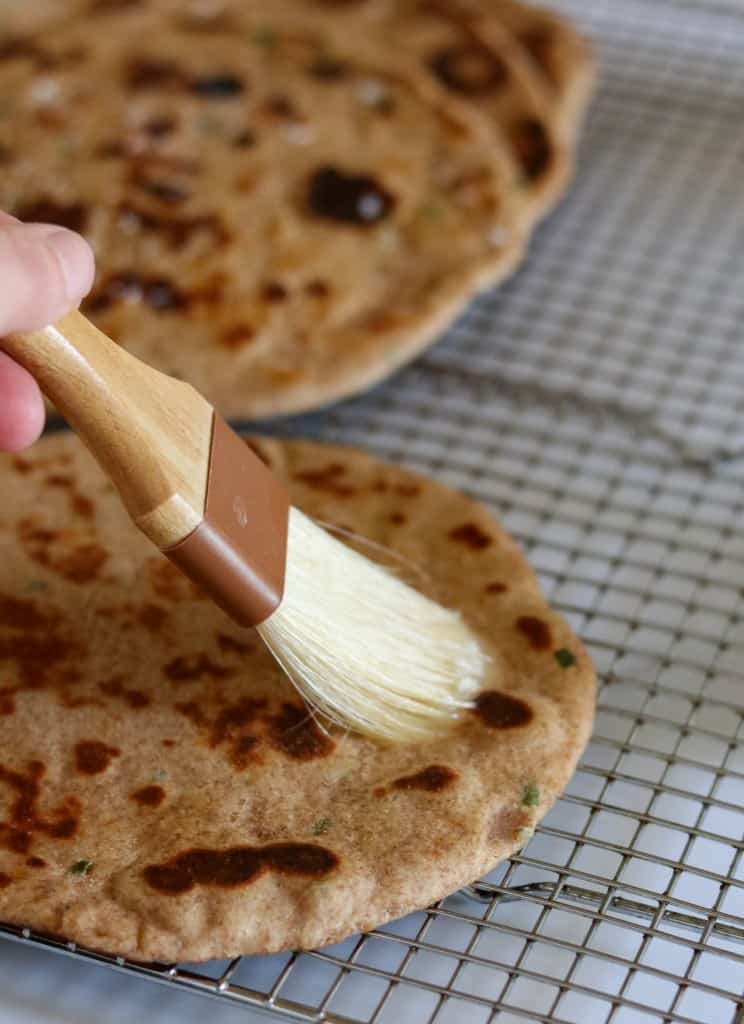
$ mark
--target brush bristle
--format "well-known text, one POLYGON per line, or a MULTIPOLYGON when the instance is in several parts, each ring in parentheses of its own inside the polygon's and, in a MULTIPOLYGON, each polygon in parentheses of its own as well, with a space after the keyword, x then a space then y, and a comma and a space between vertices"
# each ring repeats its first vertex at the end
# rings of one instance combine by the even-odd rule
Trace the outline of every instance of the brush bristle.
POLYGON ((443 608, 414 590, 390 572, 338 541, 293 507, 290 512, 286 579, 283 599, 277 610, 258 629, 267 646, 309 704, 336 723, 374 738, 400 742, 426 739, 450 724, 470 703, 481 682, 487 661, 476 639, 457 613, 443 608))

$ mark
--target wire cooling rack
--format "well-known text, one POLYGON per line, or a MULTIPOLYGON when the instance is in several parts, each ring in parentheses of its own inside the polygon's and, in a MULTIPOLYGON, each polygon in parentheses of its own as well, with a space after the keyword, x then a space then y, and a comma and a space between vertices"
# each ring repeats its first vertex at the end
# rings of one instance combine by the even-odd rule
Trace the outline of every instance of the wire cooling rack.
POLYGON ((475 304, 429 357, 364 399, 280 426, 280 430, 362 445, 439 477, 487 502, 524 545, 549 597, 590 645, 601 679, 595 734, 574 780, 523 851, 466 891, 377 931, 316 952, 198 965, 139 965, 91 954, 11 928, 3 935, 302 1021, 359 1021, 365 1024, 516 1024, 522 1020, 598 1024, 732 1024, 744 1008, 744 600, 744 540, 739 519, 744 508, 744 135, 744 4, 638 0, 596 3, 567 0, 558 6, 584 24, 601 53, 602 79, 584 137, 577 183, 566 202, 537 235, 528 263, 513 281, 475 304))

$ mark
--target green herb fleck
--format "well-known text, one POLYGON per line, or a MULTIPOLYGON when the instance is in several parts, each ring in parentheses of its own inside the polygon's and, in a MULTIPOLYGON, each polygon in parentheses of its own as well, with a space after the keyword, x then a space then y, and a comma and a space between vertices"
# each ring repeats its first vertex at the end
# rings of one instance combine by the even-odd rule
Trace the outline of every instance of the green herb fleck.
POLYGON ((314 822, 311 830, 313 835, 317 836, 326 834, 331 826, 332 820, 327 817, 323 817, 314 822))
POLYGON ((540 799, 540 790, 534 782, 529 782, 524 786, 522 796, 522 805, 529 807, 535 807, 539 805, 540 799))
POLYGON ((85 876, 89 874, 93 866, 93 862, 83 859, 73 863, 68 869, 68 873, 77 876, 85 876))
POLYGON ((567 668, 576 664, 576 657, 569 649, 559 649, 554 652, 554 657, 561 668, 567 668))
POLYGON ((278 43, 278 36, 276 31, 269 26, 261 26, 253 31, 251 38, 255 44, 268 48, 273 48, 278 43))
POLYGON ((168 773, 165 769, 161 768, 155 772, 153 777, 155 782, 162 782, 168 779, 168 773))

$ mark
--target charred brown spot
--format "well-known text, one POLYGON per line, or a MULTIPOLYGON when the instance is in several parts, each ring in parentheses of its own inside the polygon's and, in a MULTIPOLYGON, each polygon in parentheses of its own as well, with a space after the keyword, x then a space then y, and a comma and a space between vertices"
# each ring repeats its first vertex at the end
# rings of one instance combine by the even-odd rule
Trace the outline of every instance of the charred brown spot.
POLYGON ((490 594, 502 594, 508 591, 508 586, 504 582, 490 582, 484 586, 484 592, 490 594))
POLYGON ((264 301, 272 304, 276 303, 280 303, 287 299, 288 295, 287 288, 278 281, 269 281, 264 284, 261 289, 261 297, 264 301))
POLYGON ((44 480, 45 485, 56 488, 69 489, 74 486, 74 478, 68 474, 54 473, 56 474, 49 474, 44 480))
POLYGON ((509 134, 512 147, 521 168, 528 182, 535 182, 547 172, 552 162, 553 154, 553 147, 546 128, 542 121, 534 118, 525 118, 513 124, 509 134))
POLYGON ((184 202, 190 198, 191 194, 191 190, 179 184, 162 180, 140 179, 137 183, 138 187, 150 196, 167 205, 177 205, 184 202))
POLYGON ((231 326, 225 329, 220 336, 220 342, 228 348, 233 349, 241 348, 253 341, 255 336, 255 329, 249 323, 239 323, 231 326))
POLYGON ((175 745, 175 740, 168 738, 164 738, 161 742, 162 747, 171 748, 175 745))
POLYGON ((19 456, 15 456, 12 461, 12 465, 15 471, 22 475, 27 475, 33 471, 33 465, 29 460, 19 456))
MULTIPOLYGON (((162 235, 172 249, 181 249, 199 235, 203 235, 212 246, 222 246, 231 240, 231 234, 220 217, 215 213, 190 216, 177 216, 172 213, 154 212, 131 202, 122 202, 118 208, 120 221, 133 229, 162 235)), ((130 276, 136 276, 140 282, 162 281, 163 278, 144 277, 134 272, 128 272, 130 276)))
POLYGON ((47 68, 54 65, 54 58, 36 42, 29 38, 19 36, 4 39, 0 45, 0 62, 22 59, 33 61, 39 68, 47 68))
POLYGON ((280 713, 269 717, 269 734, 271 745, 294 760, 313 760, 328 756, 335 747, 335 743, 319 728, 306 709, 289 703, 283 703, 280 713))
POLYGON ((125 79, 128 86, 133 89, 140 90, 146 90, 169 87, 182 84, 184 80, 183 72, 175 62, 145 58, 131 62, 125 70, 125 79))
POLYGON ((138 710, 148 706, 151 702, 150 697, 142 691, 135 689, 130 689, 125 686, 122 677, 113 677, 112 679, 99 683, 98 686, 102 693, 108 696, 119 699, 126 703, 132 710, 138 710))
POLYGON ((308 486, 314 490, 327 492, 337 497, 351 497, 357 492, 353 486, 342 482, 341 478, 346 475, 346 466, 341 463, 332 463, 319 469, 302 471, 294 474, 294 479, 308 486))
POLYGON ((12 877, 3 872, 0 872, 0 889, 9 886, 12 882, 12 877))
POLYGON ((77 545, 69 554, 62 556, 52 563, 52 567, 68 580, 77 583, 87 583, 96 579, 101 569, 109 557, 109 553, 99 545, 94 543, 77 545))
POLYGON ((331 287, 325 280, 315 278, 306 283, 305 288, 306 294, 313 298, 322 299, 328 298, 331 292, 331 287))
POLYGON ((398 790, 419 790, 429 792, 439 792, 453 784, 458 777, 457 772, 446 766, 434 764, 427 767, 416 773, 396 779, 391 785, 391 789, 398 790))
POLYGON ((516 627, 527 639, 531 647, 536 650, 541 651, 550 649, 552 642, 552 637, 549 625, 542 619, 532 616, 522 616, 516 620, 516 627))
POLYGON ((168 618, 168 611, 159 605, 151 603, 146 603, 138 610, 137 617, 138 621, 147 629, 151 632, 156 633, 160 631, 168 618))
POLYGON ((348 63, 331 56, 321 55, 316 58, 307 68, 308 73, 313 77, 322 81, 337 81, 346 77, 349 72, 349 67, 348 63))
POLYGON ((339 866, 339 858, 333 852, 315 844, 282 842, 259 847, 237 846, 220 850, 197 848, 186 851, 161 864, 149 865, 143 872, 146 882, 154 889, 173 895, 188 892, 198 885, 233 888, 251 883, 267 872, 306 878, 324 878, 339 866))
POLYGON ((95 146, 94 154, 97 158, 106 160, 113 159, 120 159, 126 156, 128 152, 126 145, 121 140, 105 140, 95 146))
POLYGON ((404 525, 407 521, 407 517, 404 513, 400 512, 393 512, 388 516, 388 520, 391 524, 396 525, 404 525))
POLYGON ((491 690, 480 693, 476 698, 474 711, 487 727, 498 729, 510 729, 527 725, 533 719, 533 712, 527 703, 520 699, 498 691, 491 690))
POLYGON ((21 220, 27 222, 41 222, 59 225, 76 232, 81 232, 85 230, 88 212, 84 204, 76 202, 70 203, 59 202, 48 198, 43 198, 35 201, 16 206, 13 212, 21 220))
POLYGON ((264 110, 271 115, 284 119, 297 119, 299 116, 297 111, 291 100, 287 95, 281 94, 276 94, 267 98, 264 104, 264 110))
POLYGON ((486 533, 475 523, 466 523, 450 530, 448 535, 450 539, 474 550, 481 550, 489 547, 492 543, 492 537, 486 533))
POLYGON ((244 130, 235 137, 232 144, 237 148, 249 148, 256 144, 256 136, 251 130, 244 130))
POLYGON ((165 664, 162 670, 164 675, 173 682, 188 682, 204 678, 217 679, 224 679, 234 674, 234 669, 216 662, 211 659, 208 654, 202 652, 198 654, 180 656, 165 664))
POLYGON ((251 654, 255 651, 255 647, 252 643, 247 643, 234 637, 224 633, 218 632, 216 635, 217 642, 220 649, 223 653, 245 656, 251 654))
POLYGON ((429 67, 439 80, 451 90, 470 96, 484 96, 501 90, 508 79, 508 71, 503 61, 493 52, 485 46, 472 42, 449 47, 434 54, 429 61, 429 67))
POLYGON ((307 202, 310 210, 320 217, 341 223, 362 226, 371 226, 386 218, 395 206, 394 196, 371 176, 351 174, 330 166, 325 166, 316 171, 311 177, 308 185, 307 202))
POLYGON ((38 811, 37 804, 40 794, 40 785, 45 773, 45 765, 37 760, 28 762, 25 773, 0 765, 0 781, 15 791, 15 798, 10 806, 8 820, 0 823, 0 845, 14 852, 24 854, 28 853, 34 831, 56 839, 67 839, 72 837, 77 830, 81 810, 79 801, 73 796, 65 797, 55 809, 43 817, 38 811))
POLYGON ((27 866, 35 868, 42 868, 46 866, 47 862, 43 858, 36 856, 29 856, 26 861, 27 866))
POLYGON ((147 135, 154 139, 161 139, 172 133, 176 129, 178 122, 175 116, 169 115, 157 115, 148 119, 143 125, 143 129, 147 135))
POLYGON ((84 774, 91 775, 102 773, 107 769, 113 758, 120 756, 121 752, 118 748, 108 745, 100 741, 90 740, 84 740, 77 743, 75 747, 75 760, 78 771, 84 774))
POLYGON ((246 735, 243 731, 251 727, 267 704, 264 698, 244 698, 239 701, 222 709, 212 725, 210 737, 210 746, 214 748, 228 742, 230 749, 230 761, 238 771, 245 768, 259 741, 254 735, 246 735))
POLYGON ((0 595, 0 625, 9 632, 0 636, 0 663, 7 661, 15 662, 17 674, 16 682, 0 689, 0 702, 4 714, 11 714, 14 709, 14 694, 22 689, 41 689, 46 685, 50 677, 55 675, 62 681, 63 674, 60 670, 63 662, 80 653, 77 645, 68 638, 58 634, 60 621, 57 615, 40 611, 33 602, 21 599, 0 595))
POLYGON ((95 515, 95 505, 93 501, 86 496, 79 493, 74 493, 70 495, 70 504, 72 509, 75 514, 82 518, 89 519, 93 519, 95 515))
POLYGON ((0 595, 0 626, 22 630, 38 628, 48 628, 53 621, 50 616, 40 611, 33 601, 4 595, 0 595))
POLYGON ((156 785, 147 785, 135 791, 130 794, 130 799, 142 806, 151 807, 156 807, 163 803, 166 797, 166 793, 162 786, 156 785))

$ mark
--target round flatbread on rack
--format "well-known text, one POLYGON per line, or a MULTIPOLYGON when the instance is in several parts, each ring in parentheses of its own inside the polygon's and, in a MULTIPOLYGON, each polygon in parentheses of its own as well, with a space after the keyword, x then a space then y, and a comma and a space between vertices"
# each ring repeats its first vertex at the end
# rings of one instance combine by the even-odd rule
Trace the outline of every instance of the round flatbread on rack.
POLYGON ((227 416, 261 416, 316 407, 374 384, 430 344, 474 292, 501 279, 516 266, 524 244, 515 198, 514 167, 505 148, 501 154, 479 117, 443 95, 425 76, 389 64, 379 47, 353 44, 328 19, 305 25, 213 18, 207 22, 150 5, 97 4, 67 25, 3 46, 0 73, 4 106, 0 126, 0 205, 24 219, 59 222, 82 231, 96 249, 99 277, 85 309, 103 330, 151 365, 190 381, 227 416))
POLYGON ((110 486, 76 437, 61 435, 42 440, 27 456, 0 458, 4 500, 0 518, 0 918, 98 949, 142 959, 197 960, 326 944, 429 904, 473 880, 520 847, 567 783, 591 730, 594 702, 594 671, 580 641, 546 603, 523 554, 482 506, 432 481, 350 449, 305 442, 255 441, 256 449, 289 484, 294 505, 374 544, 360 549, 385 558, 413 584, 466 616, 492 661, 475 707, 447 734, 427 743, 393 747, 317 728, 255 634, 235 626, 135 532, 110 486))

